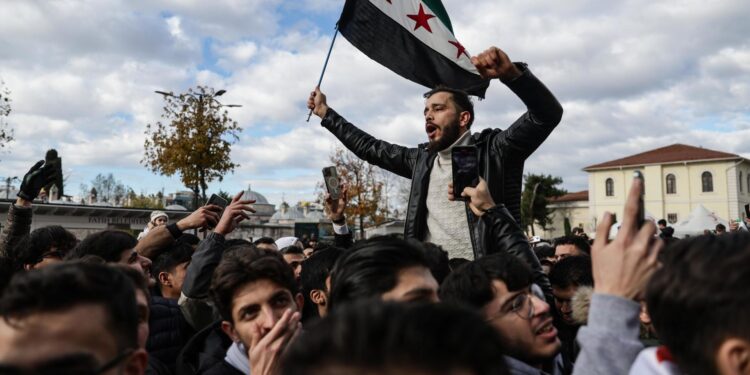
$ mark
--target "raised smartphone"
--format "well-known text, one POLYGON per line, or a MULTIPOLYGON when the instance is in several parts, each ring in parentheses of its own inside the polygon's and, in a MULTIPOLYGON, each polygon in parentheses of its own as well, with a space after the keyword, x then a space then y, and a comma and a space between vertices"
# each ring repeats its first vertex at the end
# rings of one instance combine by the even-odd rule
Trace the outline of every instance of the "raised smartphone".
POLYGON ((466 187, 476 187, 479 182, 479 174, 477 148, 474 146, 454 146, 451 151, 452 163, 453 185, 453 195, 456 200, 467 200, 468 198, 462 197, 461 194, 466 187))
POLYGON ((322 171, 326 188, 331 198, 331 199, 335 200, 339 199, 340 193, 340 182, 338 176, 337 171, 335 166, 330 166, 328 167, 324 167, 322 171))

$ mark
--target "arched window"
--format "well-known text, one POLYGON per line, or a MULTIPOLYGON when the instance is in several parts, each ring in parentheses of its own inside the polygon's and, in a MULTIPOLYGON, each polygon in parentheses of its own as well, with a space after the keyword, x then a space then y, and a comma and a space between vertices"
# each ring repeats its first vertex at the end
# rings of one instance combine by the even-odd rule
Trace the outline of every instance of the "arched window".
POLYGON ((702 173, 702 192, 713 192, 713 180, 712 175, 710 172, 706 171, 702 173))
POLYGON ((666 193, 669 194, 676 194, 676 179, 674 175, 675 174, 668 174, 666 177, 666 193))
POLYGON ((614 196, 614 183, 612 178, 607 178, 605 182, 605 192, 608 197, 614 196))

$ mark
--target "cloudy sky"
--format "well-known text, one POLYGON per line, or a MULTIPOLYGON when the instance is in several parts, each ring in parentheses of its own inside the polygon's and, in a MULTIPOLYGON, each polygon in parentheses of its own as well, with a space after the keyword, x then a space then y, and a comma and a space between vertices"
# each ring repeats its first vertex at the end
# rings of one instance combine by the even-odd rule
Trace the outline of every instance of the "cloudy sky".
MULTIPOLYGON (((145 127, 159 118, 162 100, 153 90, 182 91, 199 84, 227 90, 221 101, 244 106, 230 111, 243 130, 231 156, 241 166, 223 182, 211 184, 210 190, 238 191, 250 184, 274 203, 313 198, 317 180, 337 142, 317 121, 306 122, 305 99, 317 80, 343 0, 0 0, 0 77, 11 91, 13 113, 7 121, 17 137, 0 156, 0 176, 22 176, 33 162, 43 157, 46 148, 56 148, 64 159, 64 167, 69 176, 67 193, 78 194, 80 183, 88 183, 98 173, 111 173, 138 192, 174 191, 182 188, 179 178, 154 175, 141 165, 145 127)), ((750 156, 750 25, 748 0, 699 1, 695 0, 624 0, 613 2, 594 0, 443 0, 457 36, 471 54, 496 44, 515 61, 525 61, 558 97, 566 111, 561 124, 527 163, 526 171, 561 176, 568 191, 586 190, 585 166, 678 142, 750 156)), ((339 37, 322 87, 332 107, 375 136, 408 146, 424 142, 421 93, 426 89, 403 79, 368 59, 339 37)), ((487 92, 487 99, 477 103, 475 128, 506 127, 525 110, 520 101, 497 80, 487 92)))

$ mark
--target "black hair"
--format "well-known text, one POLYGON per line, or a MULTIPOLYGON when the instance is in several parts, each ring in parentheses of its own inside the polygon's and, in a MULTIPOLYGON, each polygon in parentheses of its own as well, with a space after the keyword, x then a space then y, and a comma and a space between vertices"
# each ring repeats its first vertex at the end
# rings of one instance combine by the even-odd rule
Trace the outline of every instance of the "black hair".
POLYGON ((398 369, 405 373, 410 372, 444 374, 450 370, 477 375, 501 375, 510 374, 503 358, 504 346, 498 332, 490 326, 475 312, 454 306, 435 304, 365 303, 360 301, 339 310, 303 332, 289 347, 281 363, 281 375, 311 375, 357 373, 395 373, 398 369))
POLYGON ((398 271, 413 266, 422 266, 429 268, 420 243, 389 236, 382 236, 358 242, 347 252, 340 257, 331 272, 331 287, 328 310, 332 312, 336 305, 362 299, 377 298, 397 286, 398 271))
POLYGON ((291 254, 295 254, 304 255, 303 249, 297 246, 293 245, 291 245, 279 250, 279 251, 282 255, 291 254))
POLYGON ((86 255, 95 255, 99 256, 108 262, 119 262, 124 251, 135 248, 138 242, 133 236, 125 232, 116 230, 107 230, 91 234, 78 244, 72 251, 67 254, 65 259, 75 259, 80 258, 86 255))
POLYGON ((646 290, 646 299, 648 310, 660 339, 669 349, 680 368, 696 374, 718 374, 714 356, 721 344, 726 338, 735 337, 750 340, 750 275, 750 233, 742 231, 720 236, 700 236, 682 240, 670 247, 662 259, 663 265, 652 276, 646 290))
POLYGON ((249 283, 261 280, 269 280, 289 290, 293 296, 297 293, 298 289, 293 272, 278 252, 259 249, 253 246, 235 246, 230 249, 226 249, 220 262, 214 271, 211 283, 210 295, 223 320, 233 322, 232 315, 233 299, 236 291, 249 283))
POLYGON ((573 256, 560 259, 551 269, 549 275, 550 284, 556 288, 567 289, 568 287, 593 286, 592 262, 590 257, 586 256, 573 256))
POLYGON ((461 266, 471 262, 467 259, 463 258, 451 258, 449 261, 449 265, 451 269, 451 272, 456 270, 457 269, 461 266))
POLYGON ((658 225, 662 225, 666 226, 667 225, 667 221, 663 219, 659 219, 657 223, 658 225))
POLYGON ((60 312, 81 304, 94 304, 104 307, 108 319, 106 332, 111 332, 115 338, 120 350, 137 347, 137 328, 138 322, 134 286, 126 275, 115 268, 97 264, 72 262, 55 264, 41 269, 16 274, 6 289, 0 301, 0 314, 10 325, 16 320, 23 319, 33 314, 48 312, 60 312))
POLYGON ((459 113, 466 111, 470 113, 470 118, 466 128, 470 128, 473 123, 474 119, 474 108, 473 103, 468 95, 465 91, 458 89, 451 88, 443 85, 439 85, 434 88, 423 95, 426 100, 435 94, 441 92, 446 92, 452 94, 452 99, 456 106, 459 113))
POLYGON ((509 291, 517 291, 532 285, 532 271, 528 265, 514 256, 504 253, 496 253, 471 262, 452 272, 441 285, 440 294, 441 301, 452 303, 464 304, 476 309, 480 309, 492 301, 495 297, 495 290, 492 283, 495 279, 505 283, 509 291))
POLYGON ((720 223, 715 226, 715 230, 718 232, 726 232, 726 226, 720 223))
POLYGON ((178 265, 187 262, 191 260, 194 250, 191 244, 177 241, 170 247, 156 258, 153 262, 152 267, 152 274, 158 278, 159 273, 164 272, 172 273, 178 265))
POLYGON ((555 239, 553 244, 553 248, 557 249, 557 246, 564 245, 573 245, 582 252, 587 255, 590 255, 591 251, 591 246, 589 243, 588 239, 580 236, 563 236, 555 239))
POLYGON ((433 276, 440 285, 451 271, 448 254, 441 246, 428 242, 422 244, 427 262, 430 270, 433 276))
POLYGON ((329 247, 325 249, 316 251, 308 258, 302 262, 302 267, 300 277, 301 290, 304 297, 305 303, 302 314, 303 321, 307 321, 319 316, 317 306, 310 298, 310 292, 316 289, 328 292, 325 282, 336 262, 344 250, 336 247, 329 247))
POLYGON ((247 240, 243 239, 239 239, 235 238, 236 239, 227 239, 224 243, 225 250, 226 249, 232 248, 238 246, 243 246, 247 247, 249 246, 253 246, 253 243, 247 240))
POLYGON ((273 238, 269 237, 263 237, 259 238, 253 242, 254 245, 265 244, 274 244, 275 246, 275 241, 273 238))
POLYGON ((555 248, 550 245, 546 244, 542 244, 533 247, 533 250, 537 257, 540 261, 546 258, 553 257, 555 256, 555 248))
POLYGON ((49 251, 54 247, 63 257, 78 244, 75 236, 61 226, 56 225, 39 228, 22 237, 14 247, 12 257, 15 261, 15 269, 22 270, 24 265, 28 264, 32 265, 41 262, 43 254, 49 251))

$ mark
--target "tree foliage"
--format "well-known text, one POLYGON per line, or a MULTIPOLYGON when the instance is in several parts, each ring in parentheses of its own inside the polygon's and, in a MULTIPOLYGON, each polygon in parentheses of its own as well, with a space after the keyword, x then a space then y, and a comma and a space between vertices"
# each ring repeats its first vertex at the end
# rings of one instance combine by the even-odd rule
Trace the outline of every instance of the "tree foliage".
MULTIPOLYGON (((91 182, 91 188, 95 189, 97 194, 97 202, 105 202, 117 205, 124 203, 124 199, 127 197, 128 191, 133 191, 130 189, 120 181, 115 178, 112 173, 106 175, 99 173, 91 182)), ((80 187, 82 198, 86 199, 91 191, 88 184, 81 184, 80 187)))
POLYGON ((524 190, 522 195, 521 208, 521 216, 524 227, 531 227, 532 235, 534 232, 533 224, 535 223, 545 230, 552 220, 551 216, 553 211, 547 207, 548 202, 550 198, 558 197, 567 193, 567 191, 558 187, 563 182, 561 178, 548 175, 528 174, 524 176, 524 190))
POLYGON ((137 208, 156 209, 163 209, 164 207, 161 197, 161 193, 145 195, 142 193, 137 195, 132 189, 129 189, 128 194, 128 198, 127 203, 125 207, 137 208))
POLYGON ((222 109, 223 105, 216 100, 217 92, 207 86, 198 86, 178 95, 169 94, 164 96, 165 103, 160 121, 147 125, 144 157, 141 161, 150 171, 168 176, 179 174, 182 183, 206 201, 206 192, 209 183, 215 180, 222 181, 225 174, 239 166, 230 160, 231 145, 239 140, 238 133, 242 130, 229 116, 227 111, 222 109))
POLYGON ((7 123, 7 119, 12 111, 11 105, 12 101, 10 97, 11 91, 1 79, 0 81, 0 148, 5 147, 6 144, 14 140, 13 133, 13 129, 10 128, 7 123))
POLYGON ((330 156, 331 163, 336 166, 339 179, 347 184, 349 201, 345 214, 350 224, 358 223, 362 235, 365 227, 369 225, 378 225, 383 223, 386 218, 385 206, 383 202, 384 194, 384 185, 375 167, 350 152, 340 148, 334 151, 330 156))

